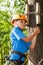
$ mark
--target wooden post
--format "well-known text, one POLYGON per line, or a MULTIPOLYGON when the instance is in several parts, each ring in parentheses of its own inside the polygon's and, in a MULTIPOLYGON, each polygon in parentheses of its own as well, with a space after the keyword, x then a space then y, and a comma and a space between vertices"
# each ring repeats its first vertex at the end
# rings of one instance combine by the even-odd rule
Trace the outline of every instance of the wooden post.
MULTIPOLYGON (((42 0, 34 0, 35 1, 35 4, 34 3, 33 4, 31 3, 33 0, 32 1, 31 0, 28 0, 29 10, 28 14, 29 14, 29 21, 30 22, 29 25, 30 25, 30 27, 32 27, 33 28, 37 26, 37 24, 40 24, 40 29, 41 29, 41 31, 40 34, 37 36, 37 38, 36 38, 36 45, 34 50, 30 49, 29 56, 33 63, 33 64, 30 64, 30 65, 34 65, 35 64, 37 65, 39 61, 43 58, 43 1, 42 0), (29 12, 38 12, 39 14, 29 14, 29 12), (30 2, 29 2, 30 1, 30 2)), ((40 64, 43 65, 43 62, 40 64)), ((34 42, 35 40, 33 41, 34 42)), ((29 64, 28 65, 29 65, 29 64)))

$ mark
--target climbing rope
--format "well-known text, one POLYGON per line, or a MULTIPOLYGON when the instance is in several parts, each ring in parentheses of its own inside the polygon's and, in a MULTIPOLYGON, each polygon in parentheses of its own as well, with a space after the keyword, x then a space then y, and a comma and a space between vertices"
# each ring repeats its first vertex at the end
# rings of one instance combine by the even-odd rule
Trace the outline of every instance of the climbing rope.
POLYGON ((38 63, 37 65, 41 65, 41 64, 43 60, 43 57, 38 63))
POLYGON ((37 63, 36 63, 32 60, 29 58, 31 62, 35 65, 41 65, 41 64, 43 60, 43 58, 37 63))

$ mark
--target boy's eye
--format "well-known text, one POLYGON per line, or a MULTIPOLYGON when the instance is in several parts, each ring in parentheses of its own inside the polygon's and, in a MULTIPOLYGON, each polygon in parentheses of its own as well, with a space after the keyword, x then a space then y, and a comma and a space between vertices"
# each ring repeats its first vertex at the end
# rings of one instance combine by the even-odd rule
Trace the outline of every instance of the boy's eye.
POLYGON ((26 23, 26 21, 22 20, 21 19, 21 23, 26 23))
POLYGON ((23 21, 21 22, 25 23, 27 22, 23 21))
POLYGON ((16 19, 17 22, 19 19, 16 19))

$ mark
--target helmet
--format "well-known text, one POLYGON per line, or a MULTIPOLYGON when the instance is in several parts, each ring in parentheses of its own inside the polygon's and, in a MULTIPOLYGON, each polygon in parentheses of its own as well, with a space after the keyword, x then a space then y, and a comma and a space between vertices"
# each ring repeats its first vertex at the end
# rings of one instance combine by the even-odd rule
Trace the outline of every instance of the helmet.
POLYGON ((11 21, 12 22, 15 20, 23 20, 27 21, 27 19, 25 15, 21 15, 15 14, 17 15, 14 15, 11 21))

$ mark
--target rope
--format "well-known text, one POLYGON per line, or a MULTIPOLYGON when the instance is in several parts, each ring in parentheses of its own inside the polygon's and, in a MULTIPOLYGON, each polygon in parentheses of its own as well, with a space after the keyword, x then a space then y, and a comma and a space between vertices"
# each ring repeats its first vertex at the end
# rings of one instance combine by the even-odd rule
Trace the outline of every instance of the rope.
POLYGON ((35 65, 41 65, 41 64, 43 60, 43 57, 38 63, 34 63, 34 61, 30 59, 31 62, 35 65))
POLYGON ((43 60, 43 57, 38 63, 37 65, 41 65, 41 64, 43 60))
POLYGON ((28 54, 26 54, 26 59, 22 65, 25 65, 28 60, 28 54))

